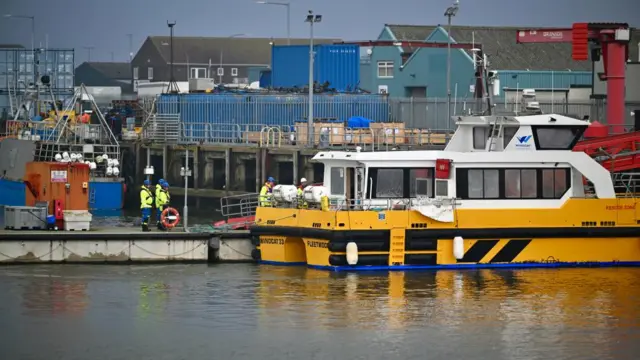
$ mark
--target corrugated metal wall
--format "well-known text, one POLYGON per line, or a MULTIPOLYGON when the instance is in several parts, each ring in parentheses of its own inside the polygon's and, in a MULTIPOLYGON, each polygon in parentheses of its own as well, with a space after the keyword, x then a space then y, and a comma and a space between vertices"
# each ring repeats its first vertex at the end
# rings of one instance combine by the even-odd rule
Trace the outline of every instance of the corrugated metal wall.
POLYGON ((517 87, 521 88, 546 89, 568 89, 573 85, 587 86, 592 84, 592 73, 584 71, 504 71, 498 70, 498 76, 501 88, 511 88, 516 89, 517 87))
MULTIPOLYGON (((331 87, 339 91, 354 90, 360 81, 360 63, 359 46, 355 45, 315 45, 314 80, 320 83, 329 82, 331 87)), ((308 85, 309 71, 309 47, 302 45, 295 45, 291 46, 272 46, 272 87, 303 87, 308 85)))

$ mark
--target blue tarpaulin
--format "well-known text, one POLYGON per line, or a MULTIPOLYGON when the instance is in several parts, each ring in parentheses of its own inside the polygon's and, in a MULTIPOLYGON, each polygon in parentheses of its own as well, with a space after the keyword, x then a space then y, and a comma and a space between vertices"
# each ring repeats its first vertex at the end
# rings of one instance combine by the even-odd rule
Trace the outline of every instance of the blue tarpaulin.
POLYGON ((363 117, 355 116, 350 118, 349 118, 347 122, 347 127, 353 129, 359 129, 368 128, 370 127, 370 123, 374 121, 371 120, 363 117))

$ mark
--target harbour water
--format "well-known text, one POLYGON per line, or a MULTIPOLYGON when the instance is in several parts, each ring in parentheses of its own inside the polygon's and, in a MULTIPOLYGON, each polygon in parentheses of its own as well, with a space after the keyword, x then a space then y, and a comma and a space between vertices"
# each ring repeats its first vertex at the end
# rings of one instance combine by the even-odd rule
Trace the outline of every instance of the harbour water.
POLYGON ((570 269, 451 271, 436 272, 347 274, 316 271, 303 268, 240 264, 234 265, 91 266, 71 265, 14 266, 0 267, 0 323, 4 329, 0 344, 5 359, 154 359, 513 359, 637 359, 640 349, 640 269, 570 269))

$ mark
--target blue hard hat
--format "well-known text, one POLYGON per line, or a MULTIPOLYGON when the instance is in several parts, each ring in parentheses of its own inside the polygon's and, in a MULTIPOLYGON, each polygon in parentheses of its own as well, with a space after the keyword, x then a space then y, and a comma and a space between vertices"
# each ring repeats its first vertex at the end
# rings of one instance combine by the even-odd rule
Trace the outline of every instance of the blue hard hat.
POLYGON ((267 182, 275 182, 275 179, 272 177, 268 177, 267 182))
POLYGON ((169 187, 169 183, 166 181, 164 181, 161 185, 161 186, 169 188, 167 187, 169 187))
POLYGON ((158 184, 162 185, 165 181, 165 180, 161 178, 161 179, 158 180, 158 184))
POLYGON ((148 180, 144 180, 143 185, 148 186, 150 185, 150 181, 148 180))

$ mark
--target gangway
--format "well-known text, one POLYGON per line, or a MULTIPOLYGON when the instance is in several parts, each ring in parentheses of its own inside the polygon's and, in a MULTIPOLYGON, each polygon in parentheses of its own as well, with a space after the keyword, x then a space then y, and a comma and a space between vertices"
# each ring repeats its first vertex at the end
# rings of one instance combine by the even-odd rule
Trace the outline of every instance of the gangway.
POLYGON ((617 135, 580 141, 573 149, 573 151, 582 151, 595 158, 607 169, 612 173, 616 173, 626 171, 640 169, 640 131, 636 131, 628 133, 617 135))

